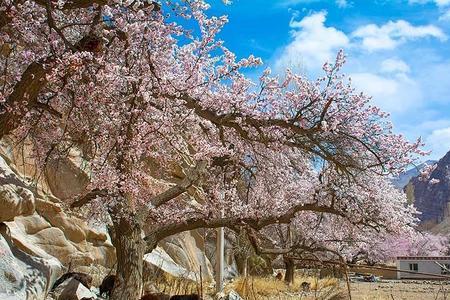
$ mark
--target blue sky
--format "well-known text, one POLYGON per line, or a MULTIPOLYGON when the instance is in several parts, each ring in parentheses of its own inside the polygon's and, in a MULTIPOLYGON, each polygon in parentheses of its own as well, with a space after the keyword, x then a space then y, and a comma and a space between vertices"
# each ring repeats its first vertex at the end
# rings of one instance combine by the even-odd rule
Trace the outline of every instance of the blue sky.
POLYGON ((213 0, 210 15, 228 15, 230 21, 220 35, 226 45, 240 57, 244 57, 253 54, 262 58, 267 66, 280 73, 285 67, 290 67, 313 78, 318 75, 325 60, 332 60, 339 49, 344 49, 348 57, 344 72, 350 76, 358 89, 372 96, 374 103, 390 113, 396 132, 404 134, 411 140, 421 136, 427 145, 426 149, 434 151, 429 158, 441 158, 450 148, 450 0, 376 0, 372 1, 340 0, 234 0, 231 5, 223 5, 221 0, 213 0))

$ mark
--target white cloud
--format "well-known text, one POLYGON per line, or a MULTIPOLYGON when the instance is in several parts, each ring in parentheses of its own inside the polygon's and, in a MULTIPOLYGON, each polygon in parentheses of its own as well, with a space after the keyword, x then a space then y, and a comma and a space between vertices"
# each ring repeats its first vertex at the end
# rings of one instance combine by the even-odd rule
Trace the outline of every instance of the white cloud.
POLYGON ((391 58, 384 60, 381 64, 381 72, 386 73, 409 73, 410 71, 410 67, 402 60, 395 58, 391 58))
MULTIPOLYGON (((350 35, 334 27, 329 27, 325 24, 327 15, 326 11, 320 11, 309 15, 298 21, 293 17, 290 22, 292 41, 282 49, 281 54, 277 59, 275 64, 275 68, 283 68, 287 67, 305 69, 310 72, 317 70, 322 66, 324 62, 333 60, 338 50, 342 48, 372 52, 383 50, 393 50, 398 46, 408 41, 431 37, 444 41, 448 38, 441 29, 433 25, 415 26, 404 20, 390 21, 382 25, 370 24, 359 27, 350 35)), ((403 62, 396 62, 387 60, 382 67, 382 72, 392 72, 396 71, 406 73, 409 67, 403 62)))
POLYGON ((431 158, 438 158, 450 149, 450 145, 442 143, 443 139, 450 142, 450 137, 444 137, 450 127, 450 119, 446 113, 450 107, 450 78, 448 74, 450 62, 443 59, 436 48, 429 48, 430 44, 422 45, 416 41, 426 38, 432 38, 443 41, 448 38, 439 27, 433 26, 415 26, 403 20, 387 22, 383 24, 371 24, 358 28, 352 33, 348 33, 327 24, 327 12, 318 12, 300 19, 296 14, 290 22, 292 41, 279 51, 273 62, 276 71, 280 72, 282 67, 303 67, 302 71, 314 77, 321 73, 321 67, 325 61, 333 61, 339 48, 343 48, 348 56, 344 72, 349 74, 357 91, 361 91, 373 97, 372 103, 390 113, 396 130, 405 134, 411 141, 422 135, 428 143, 426 148, 434 151, 431 158))
POLYGON ((373 103, 381 108, 385 111, 398 114, 405 114, 421 106, 423 101, 423 95, 418 84, 413 80, 404 74, 399 74, 392 76, 383 76, 372 73, 355 73, 350 75, 357 90, 361 91, 373 97, 373 103))
POLYGON ((399 45, 409 40, 413 40, 421 38, 433 37, 443 41, 447 40, 447 37, 441 29, 433 25, 419 26, 412 26, 409 22, 402 20, 394 21, 390 21, 381 26, 374 24, 365 25, 358 28, 352 33, 352 37, 359 39, 361 39, 362 45, 367 51, 386 50, 391 50, 395 48, 399 45))
POLYGON ((446 6, 450 4, 450 0, 408 0, 409 4, 419 4, 434 3, 438 6, 441 7, 446 6))
POLYGON ((443 157, 450 149, 450 127, 448 127, 439 129, 433 131, 429 137, 425 140, 426 146, 429 149, 433 149, 432 157, 436 159, 443 157))
MULTIPOLYGON (((284 6, 288 6, 300 4, 306 4, 324 1, 322 0, 284 0, 279 3, 279 5, 284 6)), ((345 8, 349 6, 350 4, 348 0, 335 0, 335 4, 340 8, 345 8)))
POLYGON ((299 21, 291 20, 290 26, 293 30, 292 33, 293 41, 285 47, 280 57, 275 64, 277 68, 284 67, 304 67, 314 69, 322 66, 324 62, 332 60, 335 56, 338 50, 349 45, 349 39, 346 34, 333 27, 325 27, 326 13, 322 11, 305 17, 299 21))
POLYGON ((349 6, 349 4, 347 0, 336 0, 335 2, 338 7, 341 8, 345 8, 349 6))
POLYGON ((408 0, 409 4, 419 4, 434 3, 439 7, 441 12, 444 11, 442 15, 439 17, 439 21, 450 21, 450 11, 448 8, 450 5, 450 0, 408 0))
POLYGON ((442 14, 439 18, 439 21, 449 21, 450 19, 450 9, 448 10, 442 14))

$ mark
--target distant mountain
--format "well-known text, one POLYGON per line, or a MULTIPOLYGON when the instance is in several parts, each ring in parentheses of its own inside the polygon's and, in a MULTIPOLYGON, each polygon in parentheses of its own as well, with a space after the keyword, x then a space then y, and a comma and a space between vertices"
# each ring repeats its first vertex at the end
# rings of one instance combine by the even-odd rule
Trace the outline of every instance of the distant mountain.
POLYGON ((412 178, 418 176, 421 169, 426 165, 432 165, 436 163, 437 162, 433 160, 429 160, 421 164, 416 167, 410 169, 401 174, 396 178, 392 180, 392 182, 397 189, 403 190, 412 178))
POLYGON ((426 223, 431 225, 440 223, 446 218, 448 218, 448 210, 450 199, 450 151, 444 157, 437 162, 437 167, 431 174, 428 180, 421 180, 417 177, 412 178, 404 189, 405 190, 410 201, 414 203, 415 207, 422 213, 419 217, 424 225, 426 223), (431 179, 439 180, 439 183, 430 183, 431 179))

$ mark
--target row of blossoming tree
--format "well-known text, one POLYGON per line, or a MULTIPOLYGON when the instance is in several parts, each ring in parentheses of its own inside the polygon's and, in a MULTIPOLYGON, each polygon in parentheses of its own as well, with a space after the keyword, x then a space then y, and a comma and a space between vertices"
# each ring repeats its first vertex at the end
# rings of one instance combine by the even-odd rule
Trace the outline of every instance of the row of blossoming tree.
POLYGON ((387 176, 399 173, 421 153, 421 142, 411 143, 393 133, 387 115, 369 103, 371 98, 354 90, 347 78, 339 73, 346 57, 339 51, 335 62, 325 64, 323 77, 311 81, 288 70, 279 76, 273 76, 267 68, 255 83, 243 74, 243 69, 261 65, 261 61, 253 56, 238 60, 217 36, 227 21, 227 17, 209 17, 206 13, 209 5, 199 0, 153 2, 136 0, 3 0, 0 7, 1 79, 0 110, 0 137, 13 136, 16 141, 26 141, 33 144, 33 156, 42 171, 51 162, 77 153, 82 159, 90 180, 85 192, 69 202, 71 208, 87 207, 112 225, 112 240, 116 249, 118 280, 111 299, 139 299, 142 291, 143 255, 155 248, 159 240, 187 230, 222 227, 261 233, 273 224, 292 224, 305 243, 313 242, 348 255, 359 250, 357 235, 363 243, 410 230, 415 223, 415 210, 406 204, 406 198, 388 183, 387 176), (354 243, 345 245, 350 235, 354 243))

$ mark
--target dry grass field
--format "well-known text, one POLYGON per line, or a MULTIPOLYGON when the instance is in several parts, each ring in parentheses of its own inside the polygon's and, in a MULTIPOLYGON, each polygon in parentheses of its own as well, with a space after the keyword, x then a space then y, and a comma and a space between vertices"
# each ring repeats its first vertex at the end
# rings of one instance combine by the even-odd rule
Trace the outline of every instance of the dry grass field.
MULTIPOLYGON (((348 299, 347 287, 344 281, 333 278, 318 279, 314 277, 296 277, 295 283, 291 286, 284 285, 284 282, 271 278, 250 277, 246 278, 239 278, 227 286, 227 290, 232 289, 236 291, 241 295, 243 299, 252 300, 273 300, 277 299, 282 300, 288 300, 299 299, 308 300, 312 299, 323 300, 341 300, 348 299), (311 283, 311 288, 309 292, 302 292, 301 287, 301 282, 307 282, 311 283)), ((351 292, 353 300, 450 300, 450 285, 444 282, 434 281, 403 281, 394 280, 375 283, 363 282, 351 282, 351 292)))
POLYGON ((335 300, 346 299, 346 293, 342 291, 343 283, 334 278, 329 278, 319 279, 316 277, 301 277, 297 276, 293 285, 287 285, 283 282, 273 277, 240 277, 227 285, 226 290, 233 290, 239 293, 243 299, 254 300, 268 300, 277 299, 282 300, 305 299, 316 299, 320 300, 333 299, 335 300), (303 290, 301 286, 304 281, 310 284, 310 288, 307 292, 303 290))
MULTIPOLYGON (((296 299, 307 300, 343 300, 348 299, 348 292, 346 282, 340 279, 332 278, 326 278, 320 279, 314 276, 297 275, 293 285, 286 285, 283 281, 271 276, 267 277, 239 277, 232 281, 227 283, 225 287, 226 294, 232 290, 236 292, 245 300, 292 300, 296 299), (304 281, 310 284, 310 290, 306 293, 301 286, 304 281)), ((377 283, 365 282, 351 282, 351 294, 353 300, 450 300, 450 282, 432 281, 422 281, 416 280, 412 281, 404 280, 385 280, 377 283)), ((154 288, 161 291, 171 294, 177 294, 182 293, 186 294, 199 292, 202 288, 202 293, 205 299, 214 299, 214 285, 209 282, 205 282, 201 285, 191 281, 173 277, 168 275, 158 276, 158 280, 153 280, 154 288)))
POLYGON ((354 300, 450 300, 450 285, 437 281, 400 281, 394 280, 392 281, 386 281, 378 283, 355 282, 351 284, 352 298, 354 300))

